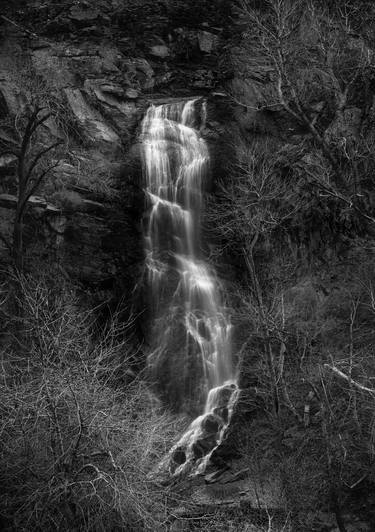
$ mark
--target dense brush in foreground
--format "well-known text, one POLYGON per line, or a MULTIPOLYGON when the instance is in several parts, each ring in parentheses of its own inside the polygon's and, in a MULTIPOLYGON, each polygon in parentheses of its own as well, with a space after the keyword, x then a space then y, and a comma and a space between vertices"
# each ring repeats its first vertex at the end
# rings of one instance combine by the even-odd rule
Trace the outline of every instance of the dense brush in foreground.
POLYGON ((18 279, 14 317, 8 319, 8 341, 3 350, 0 395, 1 414, 0 479, 3 491, 0 510, 3 530, 161 530, 168 515, 169 498, 165 488, 159 488, 146 476, 168 449, 179 428, 177 420, 164 412, 143 384, 137 381, 127 384, 118 380, 118 375, 125 375, 129 364, 130 348, 121 338, 121 327, 113 324, 94 346, 90 339, 90 315, 78 313, 73 294, 65 289, 58 294, 52 292, 47 284, 24 279, 18 279))

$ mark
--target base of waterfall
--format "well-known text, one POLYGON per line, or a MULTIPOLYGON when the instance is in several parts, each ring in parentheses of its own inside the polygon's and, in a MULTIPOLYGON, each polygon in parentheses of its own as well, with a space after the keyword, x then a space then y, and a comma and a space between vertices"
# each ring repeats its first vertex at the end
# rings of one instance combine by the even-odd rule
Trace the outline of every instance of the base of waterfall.
POLYGON ((213 473, 198 476, 179 481, 178 492, 181 498, 185 503, 175 509, 171 518, 170 531, 187 531, 192 520, 204 530, 213 515, 218 524, 217 530, 246 530, 242 527, 246 522, 246 529, 250 532, 263 532, 268 529, 277 532, 291 532, 292 528, 282 485, 281 474, 276 465, 263 467, 256 461, 251 462, 245 457, 235 460, 224 470, 217 470, 213 473))
POLYGON ((204 413, 193 420, 188 428, 179 440, 172 448, 158 467, 158 471, 161 475, 175 478, 200 475, 205 473, 215 452, 224 440, 231 422, 233 411, 238 399, 239 390, 235 380, 226 382, 222 385, 211 389, 208 393, 204 413))

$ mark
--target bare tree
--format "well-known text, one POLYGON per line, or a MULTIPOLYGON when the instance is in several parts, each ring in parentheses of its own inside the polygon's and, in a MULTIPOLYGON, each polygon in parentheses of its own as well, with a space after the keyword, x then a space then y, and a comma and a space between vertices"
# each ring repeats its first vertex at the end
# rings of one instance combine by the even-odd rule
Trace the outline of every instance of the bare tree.
POLYGON ((36 105, 24 122, 17 116, 11 125, 6 128, 10 134, 2 135, 0 139, 1 154, 12 154, 16 156, 17 160, 16 176, 17 180, 17 201, 13 227, 12 243, 7 245, 10 247, 16 268, 21 272, 24 264, 24 241, 23 237, 24 225, 24 219, 30 197, 35 194, 52 170, 58 165, 58 161, 52 161, 48 158, 52 151, 60 145, 60 140, 46 146, 36 140, 37 134, 42 125, 53 115, 43 107, 36 105))
POLYGON ((319 149, 323 157, 325 172, 314 176, 314 181, 319 190, 349 207, 372 223, 375 219, 364 208, 359 186, 361 169, 365 159, 371 152, 361 136, 368 109, 363 108, 357 122, 359 140, 345 130, 348 126, 348 109, 353 106, 353 98, 356 92, 365 90, 367 77, 374 65, 374 55, 366 45, 364 39, 358 38, 353 31, 348 2, 337 3, 336 16, 313 0, 267 0, 261 8, 254 8, 252 0, 242 0, 241 5, 241 16, 246 25, 241 44, 242 48, 237 58, 244 65, 242 69, 244 78, 251 77, 254 72, 266 73, 269 80, 263 101, 257 110, 277 108, 281 110, 300 128, 310 135, 313 145, 319 149))

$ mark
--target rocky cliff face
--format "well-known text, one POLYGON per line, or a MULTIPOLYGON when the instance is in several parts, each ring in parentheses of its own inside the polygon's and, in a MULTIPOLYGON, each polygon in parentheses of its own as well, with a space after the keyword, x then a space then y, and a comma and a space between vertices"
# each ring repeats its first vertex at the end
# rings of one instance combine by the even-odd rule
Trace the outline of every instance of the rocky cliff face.
MULTIPOLYGON (((96 3, 67 1, 60 3, 10 3, 1 21, 0 82, 0 109, 3 124, 14 123, 36 99, 53 113, 39 134, 46 145, 53 139, 62 141, 64 147, 61 160, 37 194, 41 197, 30 200, 27 221, 27 247, 30 257, 55 263, 99 302, 127 300, 141 274, 143 258, 141 235, 143 199, 138 142, 139 124, 148 105, 171 97, 179 98, 213 94, 220 91, 223 73, 219 66, 226 30, 223 23, 227 18, 227 8, 224 2, 217 2, 214 9, 200 5, 184 6, 182 2, 168 8, 151 2, 125 3, 110 0, 96 3)), ((14 156, 4 155, 0 160, 3 183, 0 193, 1 223, 4 234, 10 236, 10 223, 15 206, 14 156)), ((206 134, 213 149, 220 134, 220 125, 209 117, 206 134)))

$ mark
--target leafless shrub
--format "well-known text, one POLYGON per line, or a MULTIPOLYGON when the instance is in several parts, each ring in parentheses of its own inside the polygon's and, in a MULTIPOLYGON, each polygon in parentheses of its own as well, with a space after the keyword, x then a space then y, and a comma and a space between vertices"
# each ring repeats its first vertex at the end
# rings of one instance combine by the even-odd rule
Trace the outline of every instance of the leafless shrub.
POLYGON ((125 343, 118 342, 116 326, 109 327, 104 339, 93 344, 90 339, 91 315, 79 312, 73 292, 64 288, 56 298, 47 285, 24 278, 20 279, 23 300, 21 349, 17 354, 9 352, 3 356, 3 373, 0 386, 1 422, 0 468, 1 484, 5 487, 0 511, 7 528, 21 530, 112 530, 116 529, 139 530, 160 530, 169 517, 169 504, 174 505, 173 495, 150 479, 148 475, 168 449, 180 426, 181 421, 165 413, 141 381, 136 379, 122 387, 113 378, 113 352, 122 349, 123 371, 129 363, 130 349, 125 343))

